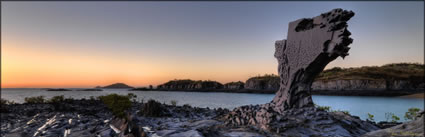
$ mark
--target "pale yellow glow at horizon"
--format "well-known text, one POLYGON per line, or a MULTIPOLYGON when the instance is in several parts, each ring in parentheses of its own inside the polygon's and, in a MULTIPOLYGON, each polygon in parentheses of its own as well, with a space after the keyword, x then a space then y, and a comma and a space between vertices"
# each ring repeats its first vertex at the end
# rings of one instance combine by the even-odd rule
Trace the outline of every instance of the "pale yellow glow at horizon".
POLYGON ((232 62, 211 63, 193 62, 177 62, 172 60, 168 61, 160 60, 146 60, 122 58, 118 59, 114 57, 101 56, 92 56, 90 55, 64 51, 53 51, 24 48, 20 48, 25 46, 19 44, 28 44, 24 42, 17 42, 13 44, 4 42, 2 50, 2 82, 1 84, 2 88, 36 88, 59 87, 71 87, 69 88, 102 86, 118 82, 122 82, 135 87, 161 84, 173 79, 213 80, 225 83, 233 81, 244 81, 250 77, 264 73, 253 73, 252 70, 267 73, 273 73, 262 70, 275 70, 274 67, 255 66, 249 67, 232 67, 232 62))

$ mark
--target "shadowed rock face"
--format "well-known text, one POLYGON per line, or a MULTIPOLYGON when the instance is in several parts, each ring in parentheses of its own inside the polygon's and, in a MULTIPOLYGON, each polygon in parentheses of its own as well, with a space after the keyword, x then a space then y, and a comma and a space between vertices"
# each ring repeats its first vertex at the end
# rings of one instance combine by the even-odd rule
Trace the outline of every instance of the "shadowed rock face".
POLYGON ((340 56, 343 58, 349 54, 347 53, 349 49, 348 45, 352 43, 352 39, 348 37, 352 34, 347 30, 347 21, 355 14, 351 11, 347 11, 340 9, 336 9, 316 17, 308 19, 300 19, 289 23, 288 32, 288 36, 286 40, 280 40, 276 41, 275 46, 276 50, 274 55, 278 61, 278 71, 280 78, 280 87, 273 100, 270 105, 273 106, 274 111, 281 112, 287 109, 295 108, 299 108, 307 106, 314 106, 311 97, 311 85, 314 79, 325 67, 328 63, 340 56))

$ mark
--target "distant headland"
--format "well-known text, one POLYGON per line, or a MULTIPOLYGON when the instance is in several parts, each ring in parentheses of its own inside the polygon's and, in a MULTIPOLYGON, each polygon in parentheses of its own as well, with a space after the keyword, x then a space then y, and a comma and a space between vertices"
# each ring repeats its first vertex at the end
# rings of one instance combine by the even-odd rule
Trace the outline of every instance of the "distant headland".
MULTIPOLYGON (((425 86, 424 81, 424 64, 414 63, 393 63, 380 66, 367 66, 352 68, 344 68, 336 67, 322 71, 312 84, 313 94, 324 95, 339 95, 374 96, 399 96, 412 94, 422 92, 425 86)), ((265 75, 252 77, 244 82, 240 81, 227 83, 223 84, 216 81, 207 80, 205 81, 201 80, 179 79, 171 80, 163 84, 158 85, 156 89, 152 88, 134 88, 131 90, 145 90, 168 91, 186 91, 209 92, 225 92, 248 93, 275 93, 279 87, 279 76, 272 74, 267 74, 265 75)), ((118 83, 124 87, 131 87, 124 84, 118 83)), ((116 84, 105 87, 115 87, 116 84)))

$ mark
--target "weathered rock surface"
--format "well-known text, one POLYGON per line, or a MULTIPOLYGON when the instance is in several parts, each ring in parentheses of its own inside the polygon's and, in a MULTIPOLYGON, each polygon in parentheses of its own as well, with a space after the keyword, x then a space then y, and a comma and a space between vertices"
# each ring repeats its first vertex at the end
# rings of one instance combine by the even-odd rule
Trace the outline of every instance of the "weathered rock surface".
POLYGON ((245 88, 245 83, 244 83, 240 81, 236 82, 231 82, 224 84, 224 89, 236 90, 240 90, 245 88))
POLYGON ((348 55, 348 45, 353 41, 349 37, 351 33, 347 29, 347 22, 354 14, 353 12, 340 9, 335 9, 331 11, 310 19, 302 19, 289 23, 287 40, 277 40, 275 45, 276 49, 275 56, 278 61, 278 71, 280 78, 280 87, 274 99, 270 103, 261 105, 252 106, 243 106, 235 109, 223 118, 227 125, 239 126, 244 125, 255 125, 261 128, 275 133, 280 136, 358 136, 371 131, 380 129, 373 124, 361 120, 357 117, 355 117, 341 113, 333 113, 317 110, 314 106, 311 96, 311 86, 315 77, 322 71, 328 63, 340 56, 344 57, 348 55))
POLYGON ((338 91, 353 90, 351 91, 360 90, 366 90, 370 91, 377 90, 419 90, 424 88, 424 84, 420 85, 413 84, 410 82, 406 80, 385 80, 383 79, 379 80, 357 79, 350 79, 348 80, 318 80, 314 82, 313 81, 312 88, 314 90, 333 90, 338 91))
POLYGON ((265 76, 261 76, 249 78, 246 82, 245 88, 249 90, 278 90, 279 88, 280 82, 280 78, 274 75, 268 76, 269 75, 265 76))
POLYGON ((276 41, 276 49, 275 56, 278 61, 278 70, 281 81, 279 90, 271 103, 277 112, 281 112, 286 109, 304 107, 313 105, 311 97, 311 85, 314 79, 325 67, 328 63, 340 56, 343 57, 347 56, 349 48, 348 45, 352 43, 352 39, 348 37, 352 34, 347 29, 347 22, 354 14, 353 12, 340 9, 336 9, 329 12, 310 19, 302 19, 289 23, 287 40, 276 41))

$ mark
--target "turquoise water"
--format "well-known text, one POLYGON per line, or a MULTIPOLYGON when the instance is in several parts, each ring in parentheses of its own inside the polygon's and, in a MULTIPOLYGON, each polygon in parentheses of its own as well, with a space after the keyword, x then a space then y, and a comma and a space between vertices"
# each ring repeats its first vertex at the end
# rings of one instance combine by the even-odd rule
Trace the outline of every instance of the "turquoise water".
MULTIPOLYGON (((202 92, 174 92, 164 91, 160 92, 156 91, 128 91, 124 89, 106 89, 102 91, 45 91, 41 89, 2 89, 1 94, 1 98, 14 101, 18 103, 23 103, 25 97, 44 95, 47 99, 55 96, 62 95, 78 99, 83 98, 88 98, 91 96, 95 96, 106 95, 112 93, 122 94, 125 95, 129 93, 133 93, 137 95, 137 101, 146 101, 150 99, 154 99, 161 102, 168 103, 172 100, 177 100, 178 105, 189 104, 193 106, 200 107, 218 108, 219 107, 232 109, 239 106, 253 104, 262 104, 270 102, 273 98, 275 94, 262 94, 242 93, 202 92)), ((313 95, 313 99, 314 103, 323 106, 330 106, 332 110, 345 110, 350 112, 350 114, 358 116, 362 119, 367 119, 367 113, 373 114, 375 117, 375 121, 382 121, 386 120, 385 115, 386 112, 391 112, 400 117, 400 121, 404 121, 403 117, 408 108, 415 107, 419 108, 423 110, 424 106, 424 99, 416 99, 392 97, 374 97, 352 96, 333 96, 313 95)))

